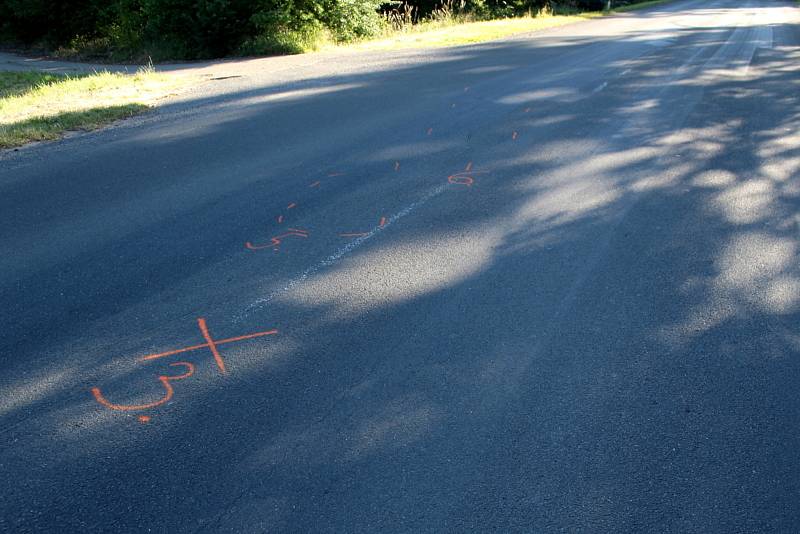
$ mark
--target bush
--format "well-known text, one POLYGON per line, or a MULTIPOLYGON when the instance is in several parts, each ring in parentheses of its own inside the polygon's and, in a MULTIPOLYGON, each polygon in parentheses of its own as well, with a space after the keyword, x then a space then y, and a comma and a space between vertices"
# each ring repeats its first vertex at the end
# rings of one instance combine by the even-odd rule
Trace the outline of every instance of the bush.
POLYGON ((263 50, 288 51, 306 47, 328 33, 338 41, 346 41, 377 34, 382 28, 382 20, 378 12, 379 0, 59 0, 0 0, 0 32, 5 40, 28 44, 41 43, 53 48, 68 47, 77 51, 107 48, 113 55, 131 57, 151 55, 156 59, 177 58, 200 58, 224 56, 240 50, 263 50))
POLYGON ((361 38, 377 35, 383 28, 383 20, 378 13, 380 2, 373 0, 328 0, 325 4, 320 19, 325 26, 330 29, 338 41, 350 41, 361 38))
POLYGON ((6 42, 43 45, 75 55, 91 54, 119 59, 187 59, 217 57, 238 53, 254 54, 299 52, 315 48, 326 39, 344 42, 381 34, 387 23, 379 12, 381 6, 395 10, 396 20, 389 16, 390 22, 402 25, 423 18, 447 18, 464 13, 479 17, 513 16, 537 12, 551 4, 570 9, 602 9, 605 0, 241 0, 0 0, 0 37, 6 42))
POLYGON ((284 27, 274 27, 244 41, 236 52, 240 55, 296 54, 319 49, 324 42, 328 41, 327 32, 320 23, 309 23, 305 27, 295 30, 284 27))

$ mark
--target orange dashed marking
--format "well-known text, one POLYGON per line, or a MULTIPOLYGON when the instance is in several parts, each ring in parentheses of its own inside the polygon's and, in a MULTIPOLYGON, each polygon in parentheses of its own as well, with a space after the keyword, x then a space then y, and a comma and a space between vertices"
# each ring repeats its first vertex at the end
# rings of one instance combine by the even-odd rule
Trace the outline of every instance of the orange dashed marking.
POLYGON ((341 176, 345 174, 344 172, 332 172, 327 174, 328 177, 332 177, 341 176))
MULTIPOLYGON (((369 234, 369 232, 350 232, 344 233, 337 234, 341 237, 347 238, 348 237, 361 237, 365 236, 369 234)), ((384 227, 387 222, 386 217, 381 217, 379 223, 379 227, 384 227)))
POLYGON ((317 187, 319 186, 321 182, 320 181, 316 181, 312 183, 307 187, 312 188, 317 187))
POLYGON ((465 170, 467 172, 471 170, 473 165, 471 161, 466 165, 465 170))
POLYGON ((290 203, 287 207, 287 209, 292 209, 296 207, 296 203, 290 203))
POLYGON ((140 423, 147 423, 151 420, 150 416, 145 415, 141 415, 137 417, 137 418, 140 423))

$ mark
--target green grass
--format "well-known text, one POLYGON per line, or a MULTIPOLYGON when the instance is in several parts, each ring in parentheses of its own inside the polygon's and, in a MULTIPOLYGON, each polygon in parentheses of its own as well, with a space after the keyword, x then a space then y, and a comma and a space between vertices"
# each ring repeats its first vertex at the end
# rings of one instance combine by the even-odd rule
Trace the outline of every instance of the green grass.
POLYGON ((248 40, 238 52, 245 55, 299 54, 331 49, 342 50, 386 50, 445 47, 478 43, 551 28, 598 17, 645 8, 674 0, 647 0, 638 3, 617 7, 608 12, 582 12, 554 13, 546 11, 527 16, 489 20, 477 20, 468 14, 458 14, 443 9, 435 11, 431 18, 413 24, 407 22, 393 28, 388 22, 383 35, 354 42, 337 42, 324 28, 310 28, 302 32, 288 32, 278 35, 262 36, 248 40))
POLYGON ((495 40, 519 34, 547 29, 612 14, 640 9, 668 2, 673 0, 646 0, 646 1, 614 8, 609 12, 552 13, 547 11, 529 16, 482 21, 472 20, 468 16, 452 15, 411 25, 409 24, 400 29, 388 30, 385 36, 360 42, 339 44, 329 42, 321 44, 317 43, 314 48, 307 51, 323 48, 335 48, 359 50, 387 50, 413 48, 430 48, 463 45, 495 40))
POLYGON ((57 139, 67 131, 96 129, 117 120, 135 115, 151 107, 159 100, 175 92, 183 84, 179 78, 146 70, 131 75, 104 72, 82 75, 67 75, 33 72, 0 72, 0 148, 11 148, 31 142, 57 139))
POLYGON ((465 45, 499 39, 517 34, 531 32, 559 26, 599 16, 599 13, 581 13, 568 15, 550 15, 530 16, 484 21, 459 20, 423 22, 402 30, 391 32, 387 37, 340 46, 348 49, 361 50, 390 50, 412 48, 429 48, 465 45))
POLYGON ((645 1, 636 3, 615 8, 612 1, 612 7, 611 14, 616 13, 632 11, 649 7, 669 2, 674 0, 647 0, 645 1))

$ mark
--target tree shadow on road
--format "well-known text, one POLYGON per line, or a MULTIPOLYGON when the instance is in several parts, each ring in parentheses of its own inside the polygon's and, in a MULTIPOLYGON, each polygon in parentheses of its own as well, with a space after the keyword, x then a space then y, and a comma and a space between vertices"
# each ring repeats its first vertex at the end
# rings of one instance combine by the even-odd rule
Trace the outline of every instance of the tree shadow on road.
POLYGON ((33 250, 43 258, 62 257, 53 267, 8 259, 6 268, 25 273, 1 288, 15 315, 1 344, 6 355, 2 427, 13 441, 4 447, 5 471, 20 473, 30 456, 17 443, 33 443, 50 458, 7 496, 14 523, 45 521, 27 516, 33 493, 50 516, 102 502, 103 516, 65 517, 65 525, 155 525, 180 530, 425 530, 552 530, 566 527, 594 531, 790 530, 797 522, 797 433, 798 334, 799 285, 797 228, 800 107, 787 87, 797 87, 797 27, 772 26, 776 47, 762 50, 756 30, 740 47, 725 46, 733 28, 681 29, 673 44, 640 51, 627 41, 577 42, 545 50, 518 41, 447 52, 441 61, 215 98, 206 125, 134 130, 100 150, 115 187, 84 199, 107 204, 106 223, 78 218, 90 176, 65 186, 48 177, 24 175, 1 186, 7 228, 38 228, 24 208, 32 182, 44 197, 36 204, 54 223, 76 217, 89 230, 79 255, 33 250), (193 319, 204 315, 221 338, 277 326, 282 334, 266 343, 225 346, 229 375, 215 374, 209 355, 197 356, 197 385, 175 382, 175 401, 156 412, 148 425, 99 408, 87 391, 92 384, 131 402, 160 395, 156 368, 139 365, 130 356, 168 349, 199 337, 193 319), (314 219, 297 216, 324 245, 249 256, 244 240, 269 237, 274 216, 296 200, 314 219), (336 232, 374 227, 382 215, 393 222, 329 263, 346 245, 336 232), (141 198, 153 216, 132 222, 125 198, 141 198), (747 74, 724 69, 748 53, 748 42, 755 54, 747 74), (475 183, 438 189, 456 172, 470 172, 475 183), (60 325, 31 304, 51 298, 60 325), (383 118, 363 126, 350 112, 360 108, 383 118), (400 86, 412 93, 389 106, 382 99, 400 86), (76 479, 88 481, 79 493, 68 490, 76 479), (131 514, 131 503, 150 507, 131 514))

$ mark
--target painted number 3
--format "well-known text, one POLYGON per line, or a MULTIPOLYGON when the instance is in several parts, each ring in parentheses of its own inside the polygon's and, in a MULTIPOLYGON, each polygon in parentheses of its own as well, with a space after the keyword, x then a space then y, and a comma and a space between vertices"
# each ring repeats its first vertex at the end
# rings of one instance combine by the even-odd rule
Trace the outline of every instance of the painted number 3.
POLYGON ((116 404, 109 401, 103 396, 99 388, 93 387, 91 391, 98 403, 112 410, 127 411, 133 411, 149 409, 159 406, 167 402, 173 397, 174 391, 170 382, 174 380, 181 380, 192 376, 194 372, 194 365, 188 362, 176 362, 168 365, 172 366, 183 366, 186 370, 184 374, 170 376, 164 375, 159 376, 158 379, 163 385, 165 392, 162 398, 151 403, 136 405, 126 405, 116 404))

